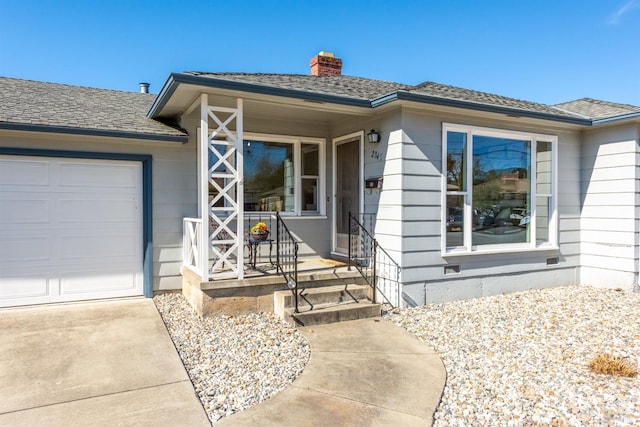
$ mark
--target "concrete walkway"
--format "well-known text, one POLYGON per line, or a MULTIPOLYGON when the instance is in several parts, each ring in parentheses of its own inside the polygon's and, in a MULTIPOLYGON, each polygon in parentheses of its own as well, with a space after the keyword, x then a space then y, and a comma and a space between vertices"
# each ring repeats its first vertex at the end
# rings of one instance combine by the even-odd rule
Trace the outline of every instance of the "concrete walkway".
POLYGON ((152 300, 140 298, 136 299, 46 306, 0 310, 0 426, 178 426, 211 426, 152 300))
POLYGON ((385 320, 377 318, 303 328, 299 330, 309 339, 312 349, 310 360, 301 376, 290 386, 272 398, 247 410, 224 419, 216 425, 228 426, 430 426, 433 422, 433 415, 442 395, 446 378, 446 372, 440 358, 426 345, 407 332, 385 320))

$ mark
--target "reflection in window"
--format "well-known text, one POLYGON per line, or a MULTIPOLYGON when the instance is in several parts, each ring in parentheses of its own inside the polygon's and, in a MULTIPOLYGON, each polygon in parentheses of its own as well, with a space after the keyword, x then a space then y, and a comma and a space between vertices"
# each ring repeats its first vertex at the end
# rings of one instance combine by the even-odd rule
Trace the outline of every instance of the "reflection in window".
MULTIPOLYGON (((324 211, 322 204, 321 185, 323 170, 321 151, 322 142, 305 142, 292 138, 282 137, 284 141, 251 139, 244 141, 243 154, 244 190, 244 210, 248 212, 285 212, 299 214, 318 214, 324 211)), ((214 207, 221 207, 233 202, 222 197, 217 187, 224 188, 227 184, 223 178, 212 178, 209 187, 209 199, 214 207)), ((226 164, 220 164, 215 172, 223 172, 226 168, 226 164)), ((230 165, 234 165, 236 161, 233 155, 227 158, 230 165)), ((211 157, 209 167, 213 167, 211 157)))
POLYGON ((293 144, 273 142, 251 141, 244 141, 244 203, 245 211, 284 211, 291 212, 295 210, 294 201, 293 144))
POLYGON ((464 159, 466 151, 466 134, 458 132, 448 132, 447 157, 447 191, 455 191, 462 192, 466 191, 465 180, 465 163, 464 159))
POLYGON ((301 146, 301 155, 302 161, 301 167, 302 183, 301 200, 302 211, 318 212, 318 204, 319 156, 319 146, 316 144, 303 144, 301 146))
POLYGON ((529 221, 522 221, 528 214, 530 187, 530 141, 473 135, 473 196, 472 209, 474 217, 473 222, 472 245, 489 245, 499 243, 521 243, 528 242, 528 233, 529 221))
POLYGON ((509 244, 529 247, 552 242, 550 230, 553 217, 553 169, 552 153, 555 137, 478 128, 454 125, 445 125, 444 133, 446 160, 446 235, 444 241, 445 248, 460 251, 469 251, 509 244))
POLYGON ((466 192, 465 167, 465 161, 467 138, 467 134, 459 132, 448 132, 448 140, 446 156, 447 166, 447 176, 446 221, 446 247, 458 247, 463 245, 464 212, 464 208, 466 192))
POLYGON ((464 196, 452 195, 448 195, 446 199, 447 200, 446 237, 446 243, 447 247, 458 247, 463 246, 464 214, 464 196))

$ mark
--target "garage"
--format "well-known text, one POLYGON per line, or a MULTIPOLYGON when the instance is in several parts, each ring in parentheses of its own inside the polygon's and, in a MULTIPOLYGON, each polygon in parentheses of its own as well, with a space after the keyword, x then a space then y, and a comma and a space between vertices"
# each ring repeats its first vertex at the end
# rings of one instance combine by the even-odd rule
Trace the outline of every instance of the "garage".
POLYGON ((60 157, 0 155, 0 307, 143 295, 143 202, 143 167, 141 161, 60 157))

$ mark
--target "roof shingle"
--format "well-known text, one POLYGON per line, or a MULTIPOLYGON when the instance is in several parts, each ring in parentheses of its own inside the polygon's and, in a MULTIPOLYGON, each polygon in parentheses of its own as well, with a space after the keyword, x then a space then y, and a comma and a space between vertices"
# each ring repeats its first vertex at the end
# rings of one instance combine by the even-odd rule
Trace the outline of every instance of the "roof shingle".
POLYGON ((411 90, 412 92, 426 95, 471 102, 480 104, 505 107, 526 111, 562 116, 577 117, 578 115, 568 112, 559 110, 548 105, 506 97, 494 94, 472 90, 431 82, 425 82, 414 86, 411 90))
POLYGON ((555 105, 555 107, 565 110, 574 112, 593 119, 602 119, 615 117, 629 114, 640 113, 640 107, 628 104, 622 104, 588 98, 580 99, 555 105))
POLYGON ((555 108, 551 106, 447 85, 431 82, 424 82, 417 85, 411 85, 344 75, 324 76, 318 76, 294 74, 192 72, 191 72, 184 72, 182 74, 218 80, 255 84, 278 89, 291 89, 305 92, 326 94, 370 101, 397 91, 405 91, 413 94, 472 103, 480 105, 500 107, 555 116, 573 118, 582 118, 579 114, 555 108))
POLYGON ((257 84, 269 87, 290 89, 302 91, 348 97, 365 100, 369 100, 397 90, 406 89, 410 86, 397 83, 343 75, 323 76, 318 76, 295 74, 240 73, 186 72, 184 74, 214 79, 227 80, 237 82, 257 84))
POLYGON ((155 95, 93 88, 10 78, 0 76, 0 125, 29 125, 60 128, 81 129, 96 133, 104 132, 118 134, 154 136, 165 138, 185 137, 186 133, 174 127, 146 117, 146 114, 154 100, 155 95))

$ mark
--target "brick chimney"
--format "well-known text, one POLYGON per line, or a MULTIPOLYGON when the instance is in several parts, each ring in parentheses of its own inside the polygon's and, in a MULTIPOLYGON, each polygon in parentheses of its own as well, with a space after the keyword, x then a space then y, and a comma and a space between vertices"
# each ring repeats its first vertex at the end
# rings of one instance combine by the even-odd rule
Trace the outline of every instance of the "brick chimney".
POLYGON ((325 52, 323 51, 311 59, 310 63, 311 71, 311 75, 316 76, 326 76, 341 75, 342 64, 342 60, 338 58, 335 58, 334 54, 330 52, 325 52))

